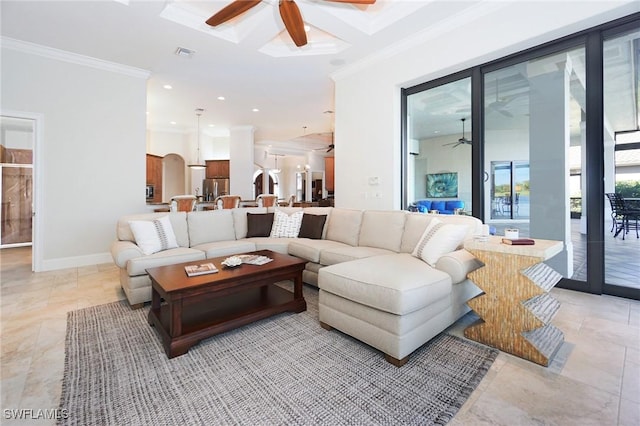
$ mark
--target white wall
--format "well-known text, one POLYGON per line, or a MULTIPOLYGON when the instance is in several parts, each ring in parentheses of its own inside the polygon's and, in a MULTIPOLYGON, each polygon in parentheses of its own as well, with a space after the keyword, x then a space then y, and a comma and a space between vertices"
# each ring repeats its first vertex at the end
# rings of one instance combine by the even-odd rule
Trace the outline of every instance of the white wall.
POLYGON ((335 202, 338 207, 396 209, 401 207, 400 178, 400 135, 401 121, 400 104, 401 88, 432 80, 549 41, 640 10, 640 1, 598 1, 577 3, 569 1, 541 3, 536 1, 502 2, 481 2, 469 12, 469 23, 463 19, 441 23, 440 27, 427 29, 413 40, 396 47, 395 52, 381 51, 378 58, 355 64, 334 74, 335 86, 336 191, 335 202), (368 177, 379 177, 379 186, 370 185, 368 177), (497 10, 493 17, 486 17, 485 11, 497 10), (377 193, 381 196, 372 198, 377 193))
POLYGON ((42 151, 37 153, 44 164, 36 173, 42 174, 42 186, 35 189, 41 191, 42 203, 39 214, 43 270, 110 262, 109 247, 114 238, 115 224, 121 215, 145 211, 145 173, 146 73, 121 73, 55 59, 15 49, 3 43, 1 70, 1 109, 42 114, 44 125, 42 151))
MULTIPOLYGON (((147 153, 163 157, 171 153, 179 155, 188 163, 191 161, 191 156, 190 137, 188 133, 182 132, 156 131, 147 131, 147 153)), ((195 161, 195 150, 193 156, 193 161, 195 161)))
POLYGON ((229 136, 222 137, 218 136, 213 137, 203 134, 201 137, 201 157, 205 160, 226 160, 230 159, 230 143, 229 136))

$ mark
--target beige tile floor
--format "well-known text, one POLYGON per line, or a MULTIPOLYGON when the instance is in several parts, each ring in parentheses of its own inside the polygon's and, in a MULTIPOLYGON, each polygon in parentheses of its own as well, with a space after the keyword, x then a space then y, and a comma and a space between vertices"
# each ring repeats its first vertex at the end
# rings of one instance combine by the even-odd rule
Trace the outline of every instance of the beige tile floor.
MULTIPOLYGON (((554 288, 553 295, 563 303, 553 322, 564 332, 566 342, 548 369, 501 352, 486 376, 453 420, 451 425, 640 425, 640 302, 608 296, 597 296, 554 288)), ((67 311, 124 299, 118 280, 118 271, 114 265, 108 264, 41 273, 30 272, 30 249, 20 248, 0 250, 1 296, 1 411, 0 420, 1 425, 54 424, 53 420, 13 421, 7 418, 9 409, 53 409, 57 407, 61 392, 61 382, 64 372, 64 343, 67 311)), ((465 326, 475 318, 470 314, 450 328, 451 333, 461 335, 465 326)))

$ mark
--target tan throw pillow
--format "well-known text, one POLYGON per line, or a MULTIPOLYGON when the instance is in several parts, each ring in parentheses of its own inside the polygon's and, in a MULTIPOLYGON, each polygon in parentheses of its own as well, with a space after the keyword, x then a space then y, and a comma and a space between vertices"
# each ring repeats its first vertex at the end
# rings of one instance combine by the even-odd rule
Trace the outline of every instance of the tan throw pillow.
POLYGON ((303 216, 303 211, 298 211, 290 215, 288 215, 278 210, 274 211, 274 218, 273 225, 271 230, 270 237, 275 238, 295 238, 298 236, 303 216))
POLYGON ((433 218, 428 225, 413 252, 412 255, 423 260, 430 265, 434 267, 440 257, 448 253, 455 251, 460 244, 464 241, 467 231, 467 227, 463 225, 446 224, 437 218, 433 218))
POLYGON ((149 255, 161 251, 179 247, 168 215, 161 218, 149 221, 148 220, 136 221, 129 221, 130 227, 135 239, 136 243, 140 248, 144 254, 149 255))

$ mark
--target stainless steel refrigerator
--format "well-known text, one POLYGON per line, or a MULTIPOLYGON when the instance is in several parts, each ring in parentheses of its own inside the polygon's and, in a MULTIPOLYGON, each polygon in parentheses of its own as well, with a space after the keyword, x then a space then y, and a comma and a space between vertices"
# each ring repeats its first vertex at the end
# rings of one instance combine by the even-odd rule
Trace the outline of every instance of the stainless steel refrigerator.
POLYGON ((230 186, 228 178, 217 178, 213 179, 204 179, 202 187, 203 191, 202 193, 204 201, 214 201, 217 196, 224 195, 228 195, 230 186))

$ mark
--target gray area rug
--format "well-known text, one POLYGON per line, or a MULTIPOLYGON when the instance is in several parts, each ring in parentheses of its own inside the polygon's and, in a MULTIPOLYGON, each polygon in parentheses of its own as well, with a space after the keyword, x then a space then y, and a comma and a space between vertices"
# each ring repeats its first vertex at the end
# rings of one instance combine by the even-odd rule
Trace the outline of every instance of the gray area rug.
POLYGON ((94 425, 267 425, 320 424, 335 425, 446 424, 453 417, 485 375, 497 355, 498 351, 446 334, 441 334, 415 352, 405 366, 398 368, 386 362, 381 353, 339 332, 323 330, 319 325, 317 311, 318 290, 305 286, 304 293, 309 309, 301 314, 285 313, 208 339, 195 346, 185 355, 168 360, 154 329, 147 324, 148 308, 132 311, 126 302, 117 302, 70 312, 67 321, 65 371, 60 408, 67 409, 70 417, 59 424, 94 425))

